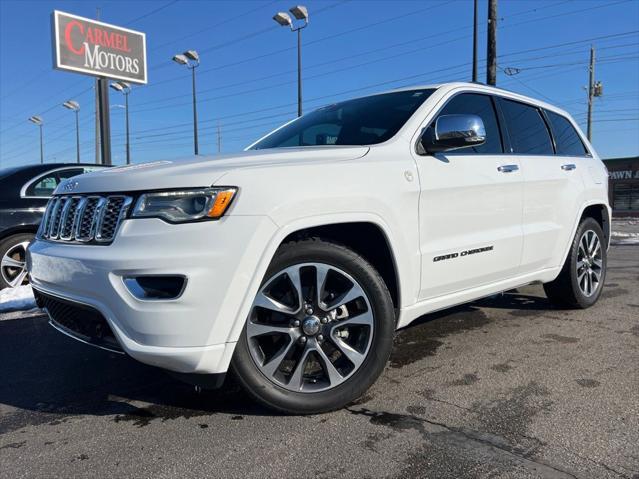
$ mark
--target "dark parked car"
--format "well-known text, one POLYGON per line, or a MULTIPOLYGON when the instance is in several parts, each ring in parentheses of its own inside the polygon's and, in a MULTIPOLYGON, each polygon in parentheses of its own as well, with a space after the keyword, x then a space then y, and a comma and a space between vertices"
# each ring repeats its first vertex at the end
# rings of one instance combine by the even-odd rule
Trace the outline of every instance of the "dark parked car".
POLYGON ((27 245, 33 239, 50 196, 59 183, 65 179, 95 170, 103 167, 95 164, 60 163, 56 164, 41 164, 10 168, 0 169, 0 289, 18 286, 26 282, 25 255, 27 245))

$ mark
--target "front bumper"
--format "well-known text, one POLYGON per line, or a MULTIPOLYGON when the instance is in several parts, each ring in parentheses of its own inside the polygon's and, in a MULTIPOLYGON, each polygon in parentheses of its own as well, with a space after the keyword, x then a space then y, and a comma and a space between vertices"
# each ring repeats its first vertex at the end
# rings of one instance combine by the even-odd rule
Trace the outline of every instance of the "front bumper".
POLYGON ((122 350, 139 361, 180 373, 222 373, 227 370, 235 345, 231 333, 236 322, 240 320, 240 309, 245 302, 266 244, 276 231, 274 223, 266 216, 229 216, 217 221, 171 225, 159 219, 124 220, 114 242, 108 246, 68 244, 37 240, 29 247, 27 262, 32 284, 36 290, 62 300, 94 308, 105 318, 122 350), (169 300, 142 300, 135 297, 125 285, 123 278, 146 275, 184 275, 187 279, 186 287, 178 298, 169 300))

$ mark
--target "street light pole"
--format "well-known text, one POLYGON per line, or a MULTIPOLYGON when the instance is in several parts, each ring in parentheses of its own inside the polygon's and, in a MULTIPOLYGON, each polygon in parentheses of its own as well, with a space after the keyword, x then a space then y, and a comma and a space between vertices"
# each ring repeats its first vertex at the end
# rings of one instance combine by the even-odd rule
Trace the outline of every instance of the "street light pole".
POLYGON ((126 164, 129 165, 130 163, 130 141, 129 118, 129 102, 128 97, 130 92, 130 88, 124 92, 125 100, 125 120, 126 142, 126 164))
POLYGON ((43 147, 43 119, 39 116, 33 116, 28 119, 28 120, 38 126, 39 126, 40 148, 40 156, 41 164, 45 163, 44 162, 43 147))
POLYGON ((178 54, 173 57, 173 61, 181 65, 184 65, 192 71, 192 92, 193 114, 193 124, 194 146, 194 154, 199 155, 198 132, 197 103, 196 96, 196 76, 195 69, 199 66, 200 62, 199 55, 195 50, 188 50, 180 54, 178 54))
POLYGON ((199 66, 199 62, 194 65, 189 67, 192 73, 192 93, 193 113, 194 135, 194 155, 199 155, 198 132, 197 104, 196 97, 196 67, 199 66))
POLYGON ((76 157, 77 163, 80 163, 80 151, 79 130, 79 120, 78 116, 79 116, 80 107, 79 103, 73 100, 69 100, 61 105, 70 110, 75 112, 76 132, 76 157))
POLYGON ((130 163, 130 147, 129 124, 129 105, 128 96, 131 91, 131 85, 123 81, 118 81, 110 84, 111 88, 123 94, 125 98, 125 131, 126 141, 125 139, 126 147, 126 164, 129 165, 130 163))
POLYGON ((40 152, 41 164, 45 163, 44 162, 43 149, 43 126, 41 123, 39 126, 40 146, 40 152))
POLYGON ((297 31, 297 75, 298 97, 298 117, 302 116, 302 89, 301 66, 301 28, 298 28, 297 31))
POLYGON ((293 7, 289 10, 296 20, 303 21, 304 23, 295 27, 289 14, 285 12, 277 12, 273 18, 280 26, 289 26, 292 31, 297 33, 297 77, 298 117, 302 115, 302 100, 301 49, 301 30, 307 26, 309 21, 308 11, 306 7, 301 5, 298 5, 293 7))
POLYGON ((76 131, 76 151, 77 163, 80 163, 80 149, 79 128, 79 110, 75 110, 76 131))

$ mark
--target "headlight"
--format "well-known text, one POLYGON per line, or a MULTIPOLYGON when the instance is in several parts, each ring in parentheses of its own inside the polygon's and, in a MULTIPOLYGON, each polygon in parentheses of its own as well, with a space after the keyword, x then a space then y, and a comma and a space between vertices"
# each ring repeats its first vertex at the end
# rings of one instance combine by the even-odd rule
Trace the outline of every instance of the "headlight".
POLYGON ((132 214, 133 218, 148 217, 157 217, 175 223, 220 218, 229 206, 237 191, 236 187, 212 187, 210 188, 155 192, 142 194, 137 201, 132 214))

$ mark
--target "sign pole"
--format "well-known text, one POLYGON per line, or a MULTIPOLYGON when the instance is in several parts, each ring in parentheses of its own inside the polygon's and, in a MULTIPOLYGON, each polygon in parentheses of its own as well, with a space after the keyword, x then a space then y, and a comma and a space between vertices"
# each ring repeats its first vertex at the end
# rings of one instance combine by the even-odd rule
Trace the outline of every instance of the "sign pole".
POLYGON ((100 140, 102 165, 111 165, 111 147, 110 124, 109 91, 108 93, 108 80, 101 76, 98 80, 99 103, 100 121, 100 140))
MULTIPOLYGON (((96 77, 96 112, 97 120, 96 133, 99 133, 99 162, 104 165, 112 165, 110 126, 109 87, 109 80, 139 84, 147 84, 146 35, 142 32, 55 10, 52 14, 53 65, 56 69, 89 75, 96 77)), ((127 162, 131 161, 127 146, 127 162)))

